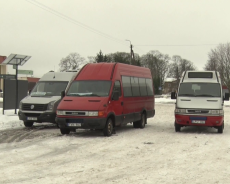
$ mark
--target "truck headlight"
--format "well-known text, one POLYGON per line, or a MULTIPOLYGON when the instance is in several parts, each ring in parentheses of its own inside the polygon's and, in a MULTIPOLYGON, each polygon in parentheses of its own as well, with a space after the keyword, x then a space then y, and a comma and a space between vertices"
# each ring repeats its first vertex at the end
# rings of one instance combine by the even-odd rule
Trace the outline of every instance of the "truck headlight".
POLYGON ((57 115, 65 115, 65 111, 57 110, 56 114, 57 112, 57 115))
POLYGON ((98 116, 98 111, 89 111, 88 116, 98 116))
POLYGON ((186 109, 175 109, 175 113, 186 113, 186 109))
POLYGON ((52 101, 49 103, 48 104, 47 110, 53 110, 55 102, 56 101, 52 101))

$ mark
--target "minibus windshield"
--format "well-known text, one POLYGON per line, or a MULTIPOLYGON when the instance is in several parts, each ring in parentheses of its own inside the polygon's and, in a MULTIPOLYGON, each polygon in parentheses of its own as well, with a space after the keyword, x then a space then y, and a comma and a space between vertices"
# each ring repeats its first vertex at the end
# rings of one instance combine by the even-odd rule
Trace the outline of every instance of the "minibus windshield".
POLYGON ((67 96, 89 96, 104 97, 109 95, 109 93, 111 86, 111 81, 74 81, 71 85, 66 95, 67 96))
POLYGON ((221 97, 221 85, 218 83, 181 83, 180 86, 178 96, 182 96, 201 97, 221 97))
POLYGON ((31 92, 31 96, 34 97, 52 96, 59 96, 61 95, 61 91, 64 91, 66 89, 68 82, 69 81, 60 81, 62 82, 57 81, 53 82, 49 81, 40 81, 42 82, 38 82, 31 92))

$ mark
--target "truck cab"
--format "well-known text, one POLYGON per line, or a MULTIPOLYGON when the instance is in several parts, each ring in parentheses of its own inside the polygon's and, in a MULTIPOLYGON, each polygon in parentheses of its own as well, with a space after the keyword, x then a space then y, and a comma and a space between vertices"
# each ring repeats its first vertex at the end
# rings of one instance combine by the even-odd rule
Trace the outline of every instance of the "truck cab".
POLYGON ((224 100, 229 100, 229 93, 223 93, 221 79, 219 73, 215 71, 185 71, 182 75, 180 81, 177 94, 174 92, 171 93, 171 99, 176 99, 175 108, 174 115, 175 113, 175 123, 174 121, 175 131, 177 132, 181 131, 181 127, 188 126, 200 126, 213 127, 217 129, 219 133, 223 133, 224 127, 224 111, 223 107, 224 103, 224 100))

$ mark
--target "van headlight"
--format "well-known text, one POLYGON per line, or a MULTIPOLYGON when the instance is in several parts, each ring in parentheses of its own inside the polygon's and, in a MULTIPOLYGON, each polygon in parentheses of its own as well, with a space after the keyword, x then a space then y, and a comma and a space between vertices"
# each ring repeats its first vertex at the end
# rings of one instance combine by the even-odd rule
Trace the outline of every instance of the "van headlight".
POLYGON ((56 111, 57 115, 65 115, 65 111, 58 110, 56 111))
POLYGON ((210 113, 214 115, 216 114, 217 115, 223 115, 224 113, 224 111, 222 110, 210 110, 210 113))
POLYGON ((54 105, 56 101, 52 101, 49 103, 48 104, 47 110, 53 110, 54 106, 54 105))
POLYGON ((19 110, 22 110, 22 102, 20 102, 19 105, 19 110))
POLYGON ((175 113, 186 113, 186 109, 175 109, 175 113))

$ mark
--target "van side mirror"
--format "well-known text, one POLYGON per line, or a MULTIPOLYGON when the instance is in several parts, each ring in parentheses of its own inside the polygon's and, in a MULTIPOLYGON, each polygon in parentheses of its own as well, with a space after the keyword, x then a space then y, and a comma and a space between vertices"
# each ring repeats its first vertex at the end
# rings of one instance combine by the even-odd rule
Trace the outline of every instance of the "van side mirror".
POLYGON ((31 88, 28 92, 29 96, 31 93, 31 88))
POLYGON ((119 100, 119 92, 118 91, 114 91, 112 95, 112 100, 116 100, 115 101, 119 100))
POLYGON ((224 100, 225 101, 229 101, 229 93, 225 93, 224 100))
POLYGON ((65 91, 62 91, 61 94, 61 98, 64 98, 65 96, 65 91))
POLYGON ((176 99, 176 92, 171 92, 171 99, 176 99))

